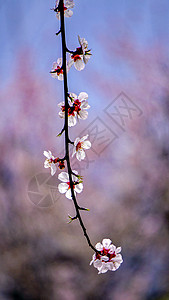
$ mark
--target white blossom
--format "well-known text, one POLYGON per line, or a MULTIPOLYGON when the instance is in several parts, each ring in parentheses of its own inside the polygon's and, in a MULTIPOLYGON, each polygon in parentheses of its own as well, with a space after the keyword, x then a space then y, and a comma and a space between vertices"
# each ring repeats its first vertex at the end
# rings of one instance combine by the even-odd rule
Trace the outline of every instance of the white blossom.
MULTIPOLYGON (((65 193, 65 195, 68 199, 72 199, 72 197, 70 185, 69 176, 67 172, 62 172, 58 175, 58 179, 62 181, 63 182, 58 185, 59 192, 63 194, 65 193)), ((79 181, 78 177, 74 176, 76 175, 71 175, 72 177, 74 193, 76 196, 76 193, 81 193, 83 189, 83 185, 81 181, 79 181)), ((77 175, 78 175, 78 172, 75 170, 73 170, 73 173, 77 175)))
MULTIPOLYGON (((73 0, 67 0, 65 1, 64 2, 64 16, 67 17, 71 17, 73 15, 73 11, 69 9, 74 7, 74 3, 73 0)), ((56 16, 59 20, 60 18, 60 11, 58 6, 59 4, 59 0, 57 0, 56 3, 54 11, 56 12, 56 16)))
MULTIPOLYGON (((76 125, 77 121, 77 119, 81 119, 85 120, 88 116, 88 112, 86 110, 90 108, 90 107, 87 101, 88 97, 87 93, 83 92, 81 92, 77 98, 77 95, 73 93, 71 93, 69 94, 68 105, 68 126, 71 127, 76 125)), ((65 118, 65 103, 63 102, 61 102, 57 105, 59 106, 61 110, 59 113, 60 118, 65 118)))
POLYGON ((74 52, 70 54, 70 59, 68 63, 69 67, 70 68, 74 63, 74 67, 79 71, 83 70, 91 55, 90 50, 88 50, 88 43, 84 38, 80 38, 78 35, 78 42, 79 40, 80 47, 76 48, 74 52))
POLYGON ((85 140, 89 137, 88 136, 87 134, 85 137, 84 135, 81 139, 78 137, 76 138, 74 142, 74 146, 73 150, 72 157, 76 154, 76 158, 80 161, 84 159, 86 155, 85 156, 85 152, 84 150, 90 149, 91 145, 91 143, 88 139, 87 141, 85 140))
POLYGON ((53 67, 51 71, 50 70, 51 75, 53 78, 57 78, 59 80, 63 80, 63 73, 62 62, 62 58, 58 58, 57 60, 58 61, 53 63, 53 67))
POLYGON ((45 162, 44 163, 44 167, 46 168, 50 168, 51 170, 51 175, 53 176, 56 172, 55 158, 52 154, 51 151, 44 151, 43 153, 46 158, 45 162))
POLYGON ((90 104, 89 106, 87 99, 88 99, 88 94, 85 92, 81 92, 78 96, 74 93, 69 93, 69 97, 71 100, 73 104, 75 111, 77 114, 77 118, 85 120, 88 116, 88 112, 86 110, 90 108, 90 104))
POLYGON ((90 263, 90 265, 95 265, 93 266, 99 270, 98 274, 105 273, 109 270, 112 271, 116 271, 120 266, 123 261, 122 256, 120 253, 121 251, 121 247, 116 248, 116 246, 111 243, 113 242, 109 239, 103 239, 102 243, 100 243, 100 242, 95 245, 96 250, 97 250, 101 253, 96 253, 94 254, 90 263))

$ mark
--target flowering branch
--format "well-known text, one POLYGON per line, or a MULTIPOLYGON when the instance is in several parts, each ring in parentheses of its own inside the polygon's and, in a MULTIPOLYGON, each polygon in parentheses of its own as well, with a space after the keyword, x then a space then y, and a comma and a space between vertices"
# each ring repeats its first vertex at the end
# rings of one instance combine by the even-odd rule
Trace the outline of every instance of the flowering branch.
POLYGON ((74 192, 72 177, 73 172, 72 171, 70 163, 69 152, 69 144, 70 142, 68 128, 68 90, 67 79, 66 60, 66 53, 68 50, 66 46, 65 34, 64 15, 64 7, 63 0, 60 0, 59 5, 61 23, 61 27, 60 29, 61 33, 62 47, 63 67, 64 84, 64 88, 65 108, 65 126, 64 124, 65 132, 65 145, 66 153, 65 157, 66 159, 68 172, 72 199, 73 200, 76 211, 76 215, 73 219, 72 217, 71 220, 78 219, 84 234, 90 247, 96 252, 98 252, 91 243, 90 239, 88 235, 85 227, 80 214, 80 208, 77 202, 74 192))
POLYGON ((89 211, 89 209, 79 206, 76 197, 76 193, 81 193, 83 189, 83 178, 76 170, 72 170, 70 162, 69 145, 70 144, 74 145, 73 149, 72 158, 76 153, 76 158, 80 161, 85 158, 85 150, 90 149, 92 143, 87 139, 88 135, 84 136, 81 138, 77 137, 73 143, 69 137, 69 127, 75 126, 78 118, 84 120, 89 116, 87 111, 90 107, 87 101, 88 97, 87 92, 82 92, 77 96, 76 94, 68 92, 67 73, 74 64, 75 69, 79 71, 83 70, 91 55, 90 50, 88 50, 88 44, 86 40, 78 36, 78 39, 80 46, 73 51, 68 50, 66 43, 64 16, 71 17, 73 13, 69 8, 73 8, 74 6, 73 0, 56 0, 56 6, 53 10, 56 12, 56 16, 60 21, 60 28, 56 35, 61 34, 62 52, 62 58, 58 58, 57 62, 53 63, 53 68, 50 72, 52 77, 63 81, 64 85, 64 101, 58 104, 61 110, 58 115, 64 119, 64 126, 58 136, 60 136, 65 132, 65 154, 64 158, 54 157, 50 151, 43 151, 46 158, 44 165, 45 168, 51 168, 51 175, 53 176, 56 172, 56 166, 57 162, 60 169, 65 169, 64 163, 66 160, 68 173, 62 171, 57 178, 63 182, 58 185, 59 193, 65 193, 66 198, 73 200, 76 213, 74 217, 69 216, 69 223, 74 220, 78 219, 84 235, 87 240, 89 246, 95 253, 91 262, 99 271, 99 274, 104 273, 110 270, 114 271, 118 269, 123 260, 121 254, 119 254, 121 247, 116 248, 112 243, 110 239, 103 239, 102 243, 97 243, 95 247, 92 244, 82 219, 80 212, 82 210, 89 211), (69 53, 69 60, 67 63, 66 56, 69 53))

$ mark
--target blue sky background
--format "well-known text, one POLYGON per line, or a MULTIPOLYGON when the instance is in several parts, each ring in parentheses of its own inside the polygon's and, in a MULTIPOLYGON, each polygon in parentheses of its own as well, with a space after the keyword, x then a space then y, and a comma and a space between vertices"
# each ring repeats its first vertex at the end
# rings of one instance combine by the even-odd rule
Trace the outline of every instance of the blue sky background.
MULTIPOLYGON (((168 51, 169 45, 168 39, 169 17, 169 2, 166 0, 146 1, 148 0, 140 1, 131 0, 125 1, 108 1, 106 6, 103 1, 75 1, 74 14, 72 18, 66 20, 67 41, 70 48, 74 49, 77 45, 77 35, 85 37, 88 41, 93 53, 92 61, 89 63, 99 71, 101 65, 107 65, 106 56, 100 47, 100 43, 104 31, 115 40, 129 31, 140 47, 144 47, 156 43, 164 44, 168 51)), ((0 0, 0 19, 1 24, 0 29, 1 53, 0 60, 1 68, 0 73, 1 83, 4 83, 13 74, 16 59, 19 48, 29 47, 34 55, 34 65, 37 70, 43 70, 47 76, 51 67, 51 63, 57 58, 60 52, 60 43, 59 38, 55 37, 55 32, 58 28, 58 22, 50 8, 54 7, 54 1, 28 1, 20 0, 6 1, 0 0)))

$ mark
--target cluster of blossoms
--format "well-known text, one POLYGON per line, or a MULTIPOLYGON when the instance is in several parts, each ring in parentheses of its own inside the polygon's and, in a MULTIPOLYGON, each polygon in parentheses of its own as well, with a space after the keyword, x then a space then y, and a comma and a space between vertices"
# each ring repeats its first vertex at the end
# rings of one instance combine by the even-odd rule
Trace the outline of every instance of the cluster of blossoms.
POLYGON ((121 251, 121 247, 116 248, 116 246, 111 243, 113 242, 109 239, 103 239, 102 244, 100 242, 95 245, 95 247, 98 252, 97 252, 93 255, 92 260, 90 263, 90 265, 95 265, 93 266, 99 270, 98 274, 105 273, 109 270, 112 271, 116 271, 120 266, 123 261, 122 257, 120 253, 121 251))
MULTIPOLYGON (((88 42, 84 39, 86 38, 80 38, 79 34, 78 36, 79 46, 73 51, 66 50, 69 52, 69 60, 67 63, 67 72, 68 72, 73 64, 76 69, 76 70, 80 71, 84 69, 91 55, 90 51, 92 51, 88 49, 88 42)), ((59 80, 63 80, 63 73, 62 60, 60 57, 57 61, 53 63, 53 67, 51 71, 50 70, 51 75, 53 78, 57 78, 59 80)), ((69 9, 74 7, 74 3, 73 0, 66 0, 64 4, 64 13, 65 17, 70 17, 73 15, 73 11, 69 9)), ((60 20, 60 13, 59 0, 57 0, 56 3, 55 8, 53 9, 56 13, 56 17, 60 20)))
MULTIPOLYGON (((75 69, 79 71, 83 70, 85 67, 85 66, 89 60, 91 55, 90 50, 88 50, 88 43, 84 38, 80 38, 78 35, 78 39, 80 46, 70 53, 68 62, 66 62, 67 66, 67 71, 68 73, 72 65, 74 65, 75 69)), ((55 62, 54 61, 52 70, 50 71, 51 75, 53 78, 57 78, 59 80, 63 80, 63 75, 62 58, 58 58, 57 62, 55 62)))
MULTIPOLYGON (((87 238, 90 247, 94 249, 88 237, 79 212, 80 209, 89 210, 85 208, 79 207, 76 201, 76 193, 80 194, 83 190, 83 182, 81 177, 76 170, 71 170, 69 158, 69 149, 66 153, 64 158, 55 157, 50 151, 44 151, 45 160, 44 165, 45 168, 50 168, 52 177, 56 172, 58 167, 60 169, 65 169, 65 160, 67 163, 69 172, 62 172, 58 175, 58 179, 63 182, 58 184, 58 189, 61 194, 65 194, 66 198, 74 201, 77 215, 73 218, 69 216, 70 222, 75 219, 79 218, 81 226, 87 238)), ((90 50, 88 50, 88 43, 85 39, 78 36, 79 46, 73 51, 69 51, 65 44, 65 48, 62 52, 66 61, 66 53, 69 53, 69 59, 63 67, 63 62, 62 58, 58 58, 56 62, 53 63, 53 67, 50 72, 52 77, 62 81, 64 78, 64 72, 68 72, 74 64, 75 69, 79 71, 83 70, 91 55, 90 50)), ((123 261, 121 254, 121 247, 116 248, 112 243, 110 239, 103 239, 102 243, 97 243, 95 246, 95 252, 89 265, 93 264, 95 268, 97 268, 100 274, 105 273, 109 270, 114 271, 118 269, 123 261)), ((88 94, 85 92, 81 92, 78 96, 74 93, 69 93, 66 90, 65 95, 65 101, 58 103, 60 110, 59 114, 60 118, 65 119, 65 113, 68 118, 68 127, 74 127, 79 119, 85 120, 88 116, 88 110, 90 106, 88 103, 88 94), (67 111, 65 107, 65 102, 67 103, 67 111)), ((85 150, 91 149, 91 143, 88 139, 88 135, 81 137, 77 137, 72 143, 70 140, 68 134, 68 128, 65 128, 65 124, 59 136, 65 131, 66 141, 66 145, 69 146, 69 143, 73 144, 72 157, 76 156, 78 161, 84 160, 86 155, 85 150), (67 129, 67 136, 66 134, 67 129)), ((64 0, 66 1, 57 0, 54 10, 58 19, 60 19, 60 15, 67 17, 71 17, 73 13, 71 9, 75 6, 73 0, 64 0)), ((61 33, 61 28, 60 30, 57 34, 61 33)), ((63 22, 63 18, 61 18, 61 22, 63 22)), ((64 87, 66 86, 64 81, 64 87)))
MULTIPOLYGON (((77 121, 77 119, 81 119, 85 120, 88 116, 88 112, 86 110, 90 108, 90 106, 87 101, 88 97, 88 94, 84 92, 81 92, 78 97, 75 93, 69 93, 68 106, 68 126, 71 127, 76 125, 77 121)), ((58 105, 61 109, 61 110, 59 113, 60 118, 64 118, 65 116, 65 104, 64 102, 60 102, 58 105)))

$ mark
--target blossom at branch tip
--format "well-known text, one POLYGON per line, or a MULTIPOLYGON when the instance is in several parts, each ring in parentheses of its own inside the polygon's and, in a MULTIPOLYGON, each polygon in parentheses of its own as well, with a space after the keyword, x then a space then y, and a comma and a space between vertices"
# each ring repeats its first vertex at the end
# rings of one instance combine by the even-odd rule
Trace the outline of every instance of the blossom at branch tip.
MULTIPOLYGON (((65 0, 67 1, 63 1, 64 9, 64 16, 67 17, 71 17, 73 15, 73 11, 69 9, 74 7, 74 3, 73 0, 65 0)), ((59 20, 60 18, 60 9, 58 5, 59 5, 59 1, 61 0, 57 0, 55 6, 54 11, 56 12, 56 16, 59 20)))
POLYGON ((88 50, 88 42, 84 39, 86 38, 80 38, 78 35, 78 42, 79 40, 80 47, 76 48, 74 52, 70 54, 70 59, 68 63, 69 67, 70 68, 74 63, 74 67, 79 71, 83 70, 85 67, 85 65, 88 61, 91 55, 90 50, 88 50))
POLYGON ((73 150, 72 157, 76 154, 76 158, 80 161, 84 159, 86 155, 84 150, 90 149, 91 145, 91 143, 88 139, 87 141, 85 140, 89 137, 88 136, 87 134, 85 137, 84 135, 81 139, 78 137, 76 138, 74 142, 74 146, 73 150))
MULTIPOLYGON (((52 77, 62 81, 63 79, 63 71, 62 62, 62 58, 58 58, 57 60, 58 61, 53 63, 53 67, 51 71, 50 72, 52 77)), ((67 72, 69 71, 69 67, 66 61, 66 68, 67 72)))
POLYGON ((105 273, 109 270, 112 271, 116 271, 120 266, 123 261, 122 256, 120 253, 121 251, 121 247, 116 248, 116 246, 111 243, 113 242, 109 239, 103 239, 102 244, 100 242, 95 245, 96 250, 97 250, 101 253, 95 253, 92 258, 92 260, 90 263, 90 265, 95 265, 93 266, 99 270, 98 274, 105 273))
MULTIPOLYGON (((85 92, 81 92, 78 97, 77 95, 73 93, 69 93, 68 104, 68 126, 71 127, 76 125, 77 121, 77 119, 81 119, 85 120, 88 116, 88 112, 86 110, 90 108, 90 106, 87 101, 88 97, 88 94, 85 92)), ((64 102, 60 102, 58 105, 61 109, 61 111, 59 113, 60 118, 65 118, 65 106, 64 102)))
POLYGON ((44 151, 43 153, 46 158, 45 162, 44 163, 44 167, 47 168, 51 168, 51 175, 53 176, 56 172, 56 167, 55 162, 56 164, 57 159, 54 159, 56 158, 52 155, 51 151, 44 151))
MULTIPOLYGON (((69 176, 67 172, 62 172, 58 175, 58 179, 62 181, 63 182, 58 185, 59 192, 63 194, 65 193, 65 195, 68 199, 72 199, 71 189, 70 185, 69 176)), ((79 178, 74 175, 71 175, 72 177, 74 193, 76 196, 76 193, 81 193, 83 189, 83 185, 81 180, 77 179, 79 178)), ((78 175, 78 172, 75 170, 72 171, 72 172, 77 175, 78 175)))

